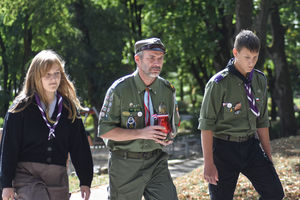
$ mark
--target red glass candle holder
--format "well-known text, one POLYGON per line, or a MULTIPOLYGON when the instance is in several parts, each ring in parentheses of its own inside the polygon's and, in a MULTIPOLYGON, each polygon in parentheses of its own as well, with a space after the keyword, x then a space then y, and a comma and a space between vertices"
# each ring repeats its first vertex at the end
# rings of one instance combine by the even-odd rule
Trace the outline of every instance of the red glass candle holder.
POLYGON ((167 135, 166 139, 167 141, 169 137, 169 133, 172 131, 171 126, 169 120, 169 118, 167 114, 154 114, 153 116, 154 120, 154 124, 157 125, 165 127, 165 129, 161 130, 162 132, 167 133, 167 135))

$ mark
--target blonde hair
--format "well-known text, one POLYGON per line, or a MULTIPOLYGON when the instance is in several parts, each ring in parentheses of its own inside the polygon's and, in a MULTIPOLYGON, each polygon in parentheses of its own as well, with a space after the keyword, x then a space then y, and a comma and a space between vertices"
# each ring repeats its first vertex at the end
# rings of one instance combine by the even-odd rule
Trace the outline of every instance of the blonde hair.
POLYGON ((64 107, 68 110, 68 118, 74 121, 77 115, 77 109, 82 109, 79 99, 77 98, 75 88, 73 84, 68 78, 65 72, 64 67, 65 62, 62 59, 57 53, 51 50, 43 50, 36 55, 33 59, 27 72, 23 86, 22 90, 18 96, 14 100, 13 104, 9 110, 11 112, 19 112, 25 109, 29 105, 33 98, 36 92, 38 94, 41 100, 46 106, 46 116, 49 121, 53 122, 48 115, 49 104, 46 100, 46 94, 44 89, 42 85, 42 79, 55 63, 59 68, 61 75, 60 85, 57 90, 60 93, 64 100, 63 103, 64 107))

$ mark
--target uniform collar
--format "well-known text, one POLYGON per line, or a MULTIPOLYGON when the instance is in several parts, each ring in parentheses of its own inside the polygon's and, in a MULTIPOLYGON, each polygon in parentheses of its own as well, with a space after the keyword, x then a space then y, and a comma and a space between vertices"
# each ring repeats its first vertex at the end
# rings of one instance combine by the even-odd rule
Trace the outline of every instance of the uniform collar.
POLYGON ((249 79, 245 77, 235 68, 234 63, 234 58, 231 58, 228 63, 227 66, 228 69, 230 73, 234 74, 236 76, 241 80, 244 82, 242 83, 250 83, 252 78, 251 76, 251 79, 249 79))
MULTIPOLYGON (((134 81, 138 90, 138 92, 139 94, 145 91, 146 87, 147 87, 143 81, 140 77, 137 69, 133 74, 134 74, 134 81)), ((157 77, 153 83, 149 86, 148 87, 150 91, 152 91, 153 94, 156 94, 159 87, 159 80, 158 82, 159 77, 157 77)))

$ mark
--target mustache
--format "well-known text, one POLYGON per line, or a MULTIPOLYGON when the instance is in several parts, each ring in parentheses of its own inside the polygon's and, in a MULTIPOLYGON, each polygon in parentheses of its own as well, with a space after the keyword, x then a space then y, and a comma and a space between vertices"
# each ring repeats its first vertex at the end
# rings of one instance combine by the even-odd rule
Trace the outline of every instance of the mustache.
POLYGON ((158 70, 159 69, 160 71, 161 67, 157 66, 155 67, 151 67, 151 69, 155 69, 158 70))

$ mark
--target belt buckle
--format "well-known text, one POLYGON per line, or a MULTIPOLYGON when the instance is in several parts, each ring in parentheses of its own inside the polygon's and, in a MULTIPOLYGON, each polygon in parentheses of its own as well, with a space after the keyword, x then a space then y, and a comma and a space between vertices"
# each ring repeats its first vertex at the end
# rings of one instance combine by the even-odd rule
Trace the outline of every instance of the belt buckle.
POLYGON ((238 138, 238 142, 243 142, 243 138, 245 138, 243 136, 239 136, 238 138))
POLYGON ((239 138, 239 142, 243 142, 248 140, 249 138, 249 136, 240 136, 239 138))
POLYGON ((146 158, 146 160, 151 158, 153 156, 153 152, 143 152, 143 156, 145 160, 146 158))
POLYGON ((143 152, 142 154, 142 158, 146 159, 147 155, 147 152, 143 152))
POLYGON ((228 135, 227 136, 226 140, 229 141, 230 141, 230 137, 232 136, 228 135))

